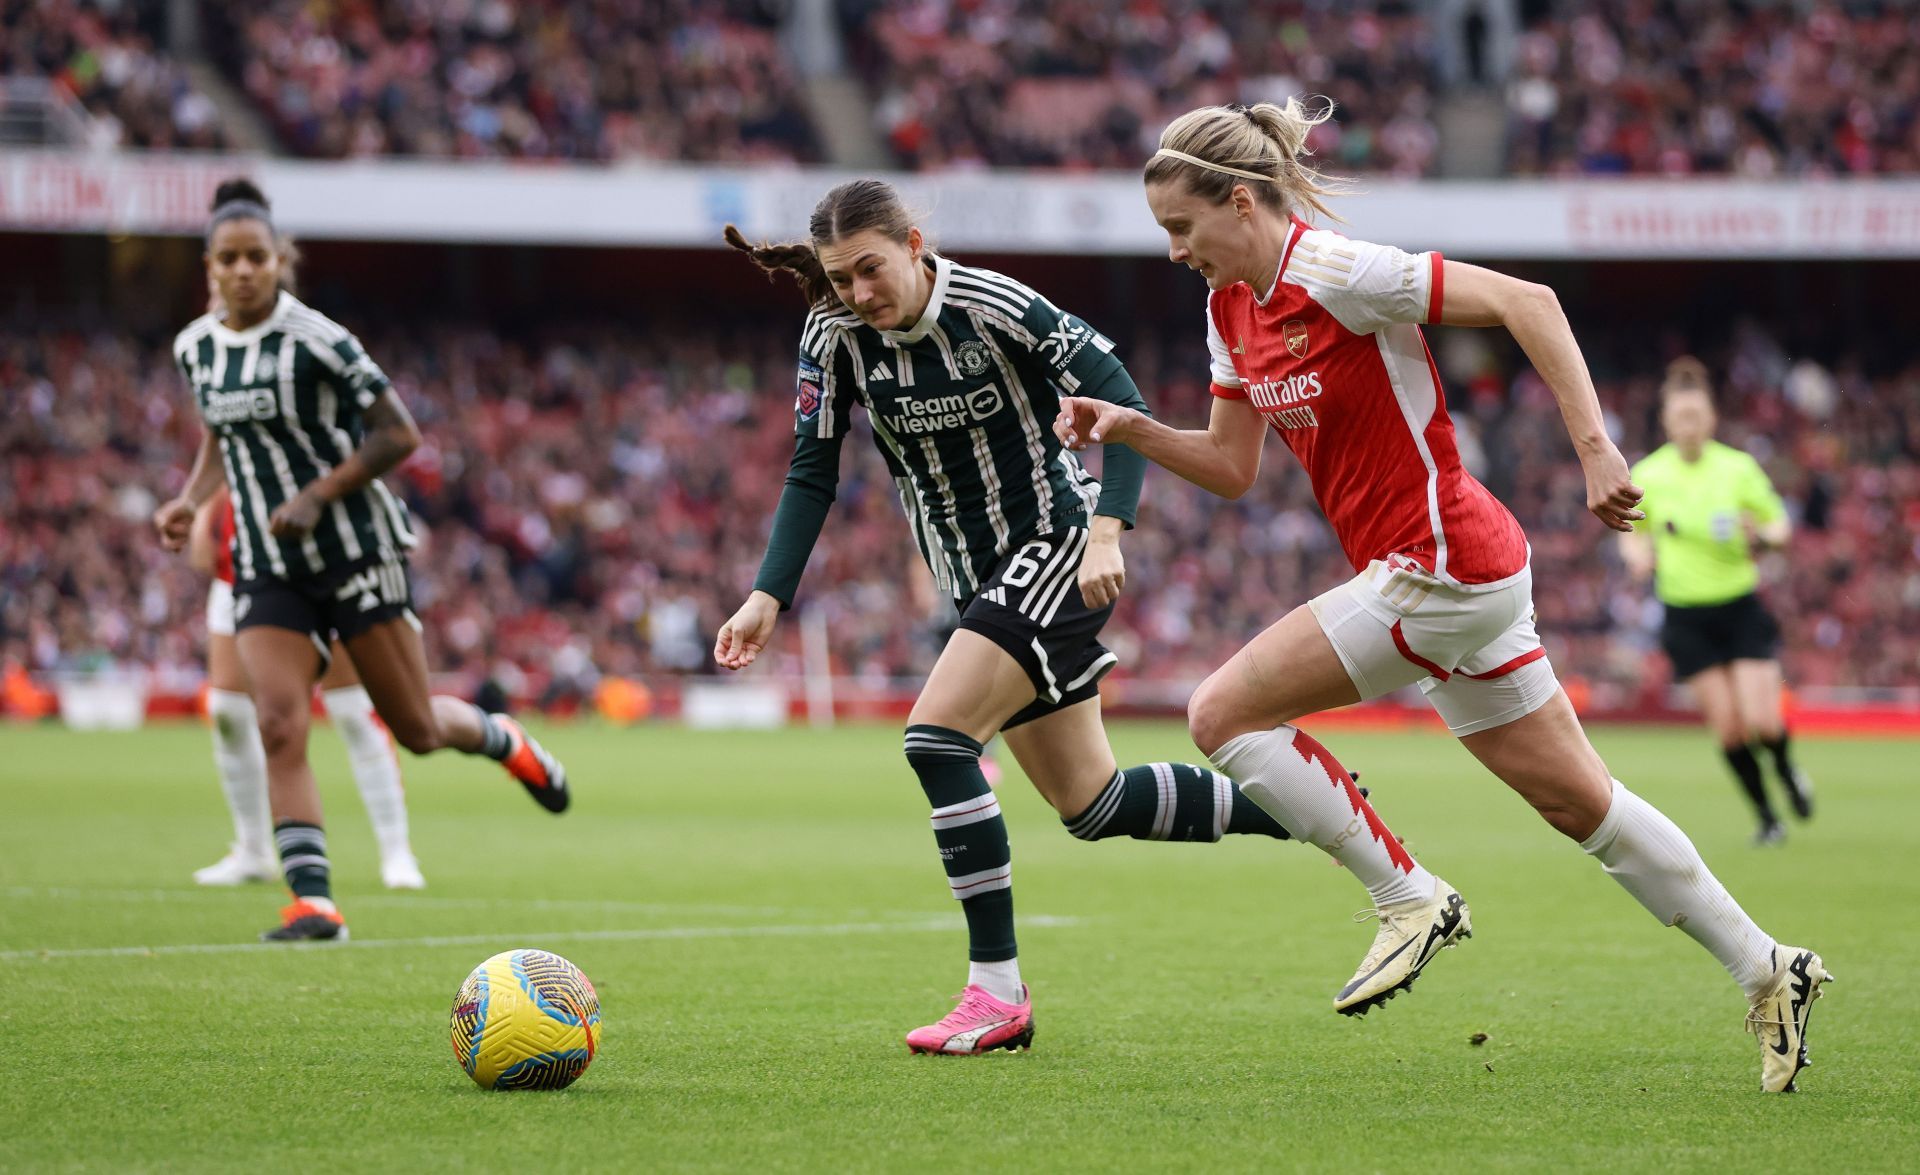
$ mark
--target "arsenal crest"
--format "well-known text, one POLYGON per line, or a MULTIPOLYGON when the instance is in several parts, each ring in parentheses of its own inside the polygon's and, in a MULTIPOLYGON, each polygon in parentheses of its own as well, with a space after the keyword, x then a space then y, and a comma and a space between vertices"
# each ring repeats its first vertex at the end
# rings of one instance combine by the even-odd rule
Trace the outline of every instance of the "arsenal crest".
POLYGON ((1283 327, 1284 340, 1289 351, 1297 358, 1305 358, 1308 350, 1308 333, 1305 323, 1300 320, 1292 320, 1285 323, 1283 327))

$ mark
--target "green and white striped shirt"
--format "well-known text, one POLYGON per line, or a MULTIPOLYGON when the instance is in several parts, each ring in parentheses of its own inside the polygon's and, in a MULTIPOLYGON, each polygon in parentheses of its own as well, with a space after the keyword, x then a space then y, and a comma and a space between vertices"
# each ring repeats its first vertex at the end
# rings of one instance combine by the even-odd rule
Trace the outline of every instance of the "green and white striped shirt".
POLYGON ((245 331, 233 331, 208 314, 191 323, 174 339, 174 358, 191 388, 205 426, 217 437, 235 512, 233 555, 236 580, 242 583, 264 579, 302 580, 364 561, 392 559, 415 544, 404 505, 377 480, 326 507, 313 531, 301 538, 275 538, 267 527, 272 513, 305 486, 327 474, 357 448, 362 434, 361 415, 391 384, 351 333, 283 290, 270 317, 245 331))
MULTIPOLYGON (((1028 287, 993 271, 964 266, 935 255, 930 303, 910 330, 876 330, 844 307, 816 308, 807 318, 800 349, 795 429, 802 439, 838 440, 846 435, 855 403, 865 407, 919 547, 941 590, 960 600, 972 595, 1013 546, 1066 525, 1084 525, 1101 499, 1101 486, 1050 431, 1062 395, 1091 394, 1124 369, 1107 338, 1028 287)), ((1112 510, 1132 522, 1133 501, 1112 510)), ((1125 392, 1138 400, 1129 379, 1125 392)))

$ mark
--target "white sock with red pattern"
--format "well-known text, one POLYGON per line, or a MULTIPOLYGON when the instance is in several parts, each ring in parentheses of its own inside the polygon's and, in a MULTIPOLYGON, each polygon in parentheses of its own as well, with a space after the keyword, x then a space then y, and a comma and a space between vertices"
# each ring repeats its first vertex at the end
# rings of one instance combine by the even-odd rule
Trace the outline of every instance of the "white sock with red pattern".
POLYGON ((1314 844, 1346 866, 1367 888, 1377 906, 1432 899, 1436 880, 1407 853, 1404 847, 1357 790, 1348 772, 1314 738, 1288 724, 1271 730, 1245 734, 1228 741, 1211 757, 1215 767, 1236 781, 1241 791, 1283 826, 1297 840, 1314 844))

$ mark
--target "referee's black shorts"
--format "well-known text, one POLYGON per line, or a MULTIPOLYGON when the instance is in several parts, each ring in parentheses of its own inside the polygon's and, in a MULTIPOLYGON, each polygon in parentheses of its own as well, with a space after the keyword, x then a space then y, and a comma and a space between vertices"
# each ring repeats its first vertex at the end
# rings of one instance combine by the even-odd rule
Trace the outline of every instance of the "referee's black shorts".
POLYGON ((1000 646, 1025 670, 1037 693, 1036 700, 1010 718, 1001 729, 1010 729, 1097 696, 1100 679, 1117 664, 1117 657, 1096 639, 1114 607, 1088 608, 1079 588, 1077 574, 1089 540, 1087 528, 1066 527, 1032 539, 1012 551, 971 599, 963 602, 958 627, 978 633, 1000 646))
POLYGON ((1750 593, 1721 604, 1688 607, 1666 605, 1660 641, 1672 663, 1676 679, 1684 680, 1701 672, 1737 660, 1771 660, 1777 657, 1780 631, 1777 623, 1755 594, 1750 593))

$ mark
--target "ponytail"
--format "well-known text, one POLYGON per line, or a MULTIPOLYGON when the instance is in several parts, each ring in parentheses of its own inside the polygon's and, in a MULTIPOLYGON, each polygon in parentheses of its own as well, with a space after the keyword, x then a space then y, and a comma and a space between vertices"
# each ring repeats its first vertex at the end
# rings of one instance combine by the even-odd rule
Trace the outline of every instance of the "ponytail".
POLYGON ((861 179, 843 183, 830 190, 815 207, 809 219, 810 241, 753 245, 734 224, 727 224, 722 235, 727 245, 748 255, 769 277, 783 270, 797 283, 810 308, 837 305, 839 300, 818 258, 817 249, 862 231, 875 230, 898 244, 906 245, 913 229, 912 217, 896 190, 883 180, 861 179))
POLYGON ((776 273, 785 272, 797 284, 810 309, 835 300, 835 295, 812 245, 804 242, 792 242, 776 244, 766 242, 756 245, 748 241, 734 224, 730 223, 724 227, 723 240, 731 247, 745 254, 773 280, 776 273))

